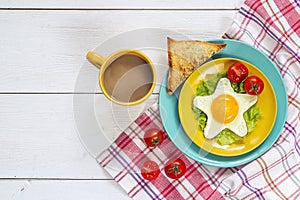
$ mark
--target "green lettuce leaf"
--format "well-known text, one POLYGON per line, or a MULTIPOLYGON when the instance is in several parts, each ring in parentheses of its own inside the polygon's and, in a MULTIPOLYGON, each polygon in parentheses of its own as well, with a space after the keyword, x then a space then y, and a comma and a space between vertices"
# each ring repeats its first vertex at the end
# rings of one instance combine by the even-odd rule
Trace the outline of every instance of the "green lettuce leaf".
POLYGON ((226 71, 225 73, 219 73, 215 75, 211 78, 205 81, 200 82, 199 87, 198 85, 196 92, 197 90, 197 96, 205 96, 209 95, 213 93, 219 80, 222 78, 227 76, 227 75, 226 71))
POLYGON ((193 110, 195 119, 198 120, 198 124, 201 130, 204 131, 204 129, 206 125, 207 120, 207 116, 204 112, 197 108, 198 107, 193 106, 192 108, 193 110))
POLYGON ((235 92, 240 93, 246 93, 245 89, 244 88, 244 82, 238 83, 236 83, 232 82, 231 85, 235 92))
POLYGON ((242 141, 243 139, 243 138, 235 134, 235 133, 228 129, 225 129, 221 131, 216 138, 218 142, 222 145, 230 145, 230 144, 238 142, 238 141, 242 141))
POLYGON ((248 131, 248 132, 252 132, 254 129, 256 125, 262 116, 262 114, 259 109, 255 104, 254 106, 253 106, 246 111, 243 115, 244 119, 245 119, 248 131))

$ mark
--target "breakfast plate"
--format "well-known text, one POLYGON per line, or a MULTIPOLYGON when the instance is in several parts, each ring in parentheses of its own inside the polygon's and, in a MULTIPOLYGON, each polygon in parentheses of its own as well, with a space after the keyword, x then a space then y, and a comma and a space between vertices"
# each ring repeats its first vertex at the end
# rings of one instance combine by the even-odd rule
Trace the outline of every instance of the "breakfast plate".
MULTIPOLYGON (((262 72, 254 66, 249 63, 239 59, 229 58, 219 58, 206 63, 199 68, 187 79, 182 87, 178 101, 178 109, 180 121, 184 130, 190 139, 197 145, 204 150, 210 153, 222 156, 235 156, 244 154, 252 150, 261 144, 267 137, 271 131, 275 122, 277 107, 275 94, 271 84, 262 72), (261 118, 254 129, 239 141, 229 145, 222 145, 215 139, 206 139, 198 124, 198 120, 194 119, 194 113, 192 109, 192 102, 195 97, 199 83, 207 77, 215 76, 217 74, 226 72, 230 66, 235 63, 243 63, 249 71, 249 76, 255 75, 262 79, 264 83, 264 91, 258 96, 258 100, 256 106, 262 114, 261 118)), ((242 109, 237 107, 237 111, 242 109)), ((230 101, 229 103, 234 103, 230 101)))
POLYGON ((165 77, 160 88, 159 101, 159 106, 162 122, 169 137, 176 146, 185 154, 196 161, 209 165, 219 167, 232 167, 241 165, 250 162, 263 154, 275 143, 281 132, 287 115, 287 93, 281 76, 278 70, 268 57, 267 57, 258 50, 242 42, 228 39, 217 39, 210 42, 219 43, 223 43, 227 44, 226 48, 211 58, 213 60, 220 58, 236 58, 250 63, 255 66, 266 76, 273 88, 275 96, 277 113, 275 121, 269 133, 266 138, 261 139, 262 143, 259 146, 248 149, 243 152, 238 153, 228 156, 214 154, 201 148, 191 140, 191 139, 185 132, 180 120, 178 112, 178 99, 180 94, 181 88, 178 88, 176 92, 172 95, 168 95, 166 87, 167 87, 167 74, 165 77))

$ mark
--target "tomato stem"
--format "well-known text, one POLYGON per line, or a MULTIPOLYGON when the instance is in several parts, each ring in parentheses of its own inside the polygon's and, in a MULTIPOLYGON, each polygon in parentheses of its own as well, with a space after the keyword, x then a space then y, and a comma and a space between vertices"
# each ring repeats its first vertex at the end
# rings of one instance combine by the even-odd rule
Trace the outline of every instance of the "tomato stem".
POLYGON ((252 88, 248 91, 252 91, 250 92, 254 91, 256 95, 259 93, 257 92, 259 88, 260 83, 256 84, 252 82, 254 81, 250 81, 251 87, 252 88))
POLYGON ((161 140, 160 136, 157 137, 157 138, 153 140, 153 144, 156 146, 158 146, 159 145, 161 140))
POLYGON ((171 173, 174 172, 174 173, 177 178, 178 174, 180 174, 183 172, 179 169, 179 165, 177 165, 173 163, 173 167, 168 170, 170 174, 171 173))

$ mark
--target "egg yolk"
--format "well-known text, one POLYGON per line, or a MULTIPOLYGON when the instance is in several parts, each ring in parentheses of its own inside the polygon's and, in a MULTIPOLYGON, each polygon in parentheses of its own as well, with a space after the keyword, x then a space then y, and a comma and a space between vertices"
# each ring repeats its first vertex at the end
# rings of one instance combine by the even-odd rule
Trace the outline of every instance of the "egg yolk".
POLYGON ((211 111, 213 116, 215 120, 221 123, 229 123, 233 121, 237 115, 238 113, 238 104, 235 98, 230 95, 226 94, 221 94, 223 95, 220 95, 214 99, 211 105, 211 111))

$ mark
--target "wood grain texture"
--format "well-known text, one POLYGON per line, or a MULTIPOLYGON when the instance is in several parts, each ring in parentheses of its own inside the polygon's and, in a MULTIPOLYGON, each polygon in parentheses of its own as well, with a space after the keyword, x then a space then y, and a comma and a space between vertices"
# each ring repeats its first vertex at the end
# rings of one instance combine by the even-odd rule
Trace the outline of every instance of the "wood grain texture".
POLYGON ((75 199, 81 200, 85 199, 90 200, 97 200, 101 199, 108 200, 128 200, 130 199, 126 193, 115 181, 111 180, 79 180, 81 181, 75 180, 0 180, 0 186, 1 190, 0 191, 1 199, 10 200, 37 200, 35 199, 44 200, 70 200, 68 199, 77 200, 75 199))
MULTIPOLYGON (((0 142, 1 146, 0 157, 0 178, 45 178, 88 179, 109 179, 111 178, 96 162, 87 152, 84 148, 79 138, 79 134, 85 134, 85 132, 77 132, 74 116, 74 109, 72 103, 74 96, 66 94, 66 95, 45 94, 41 95, 21 95, 14 94, 10 95, 0 95, 0 108, 1 112, 0 119, 0 142)), ((94 109, 96 121, 105 131, 105 135, 101 136, 98 142, 100 149, 104 150, 146 107, 152 104, 157 100, 157 96, 150 97, 148 105, 141 105, 137 107, 123 107, 123 109, 116 107, 101 94, 93 95, 96 108, 94 109)), ((81 120, 79 123, 88 123, 81 120)))
POLYGON ((97 47, 108 39, 129 31, 146 28, 160 28, 178 32, 190 38, 205 40, 219 38, 231 24, 231 20, 236 11, 240 7, 242 0, 200 0, 192 0, 188 1, 180 0, 150 0, 146 1, 134 0, 116 0, 106 1, 84 0, 29 0, 25 1, 13 0, 0 0, 0 70, 0 147, 0 199, 41 199, 46 200, 59 199, 130 199, 122 189, 96 162, 84 148, 82 135, 86 133, 79 126, 85 128, 88 123, 89 118, 76 120, 75 111, 80 112, 87 105, 79 103, 79 107, 74 106, 74 102, 78 102, 78 98, 84 102, 87 98, 92 99, 91 107, 94 113, 91 117, 105 132, 104 138, 99 144, 99 149, 103 149, 107 146, 147 107, 157 101, 159 85, 165 74, 167 69, 162 67, 157 69, 158 73, 158 81, 154 93, 145 104, 130 108, 121 108, 112 104, 102 95, 97 84, 98 70, 92 67, 84 68, 86 64, 85 57, 86 52, 97 47), (77 88, 79 74, 83 74, 92 82, 77 88))
POLYGON ((157 0, 149 0, 145 1, 135 0, 121 0, 123 1, 115 0, 106 1, 84 0, 71 1, 69 0, 44 0, 46 1, 32 0, 21 1, 15 0, 1 0, 0 4, 0 8, 61 8, 66 9, 70 8, 83 9, 233 9, 238 8, 241 3, 241 0, 200 0, 191 0, 187 1, 183 0, 163 0, 165 1, 157 0))
MULTIPOLYGON (((231 21, 234 11, 162 11, 126 11, 104 10, 106 11, 0 11, 1 40, 0 52, 6 52, 0 55, 0 66, 1 70, 0 79, 0 92, 73 92, 77 76, 85 59, 85 53, 94 48, 109 38, 128 31, 145 28, 161 28, 179 32, 190 37, 205 40, 219 38, 225 32, 231 21)), ((95 87, 89 91, 82 92, 95 92, 95 87)), ((93 68, 95 75, 97 76, 97 70, 93 68)), ((98 92, 100 92, 96 86, 98 92)))

